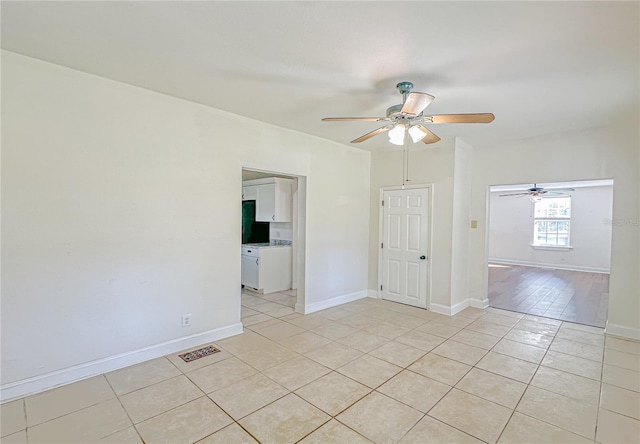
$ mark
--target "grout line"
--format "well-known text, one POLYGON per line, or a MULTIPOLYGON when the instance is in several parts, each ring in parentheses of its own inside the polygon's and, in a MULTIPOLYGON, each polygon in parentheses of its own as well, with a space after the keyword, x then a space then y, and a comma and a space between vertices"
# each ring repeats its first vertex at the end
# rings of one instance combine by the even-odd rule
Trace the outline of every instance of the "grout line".
MULTIPOLYGON (((433 323, 441 325, 448 327, 460 328, 456 325, 448 324, 439 324, 437 321, 437 317, 426 319, 423 317, 414 316, 415 318, 425 321, 407 330, 409 331, 403 334, 408 334, 415 331, 419 332, 423 334, 427 334, 432 336, 437 337, 442 340, 441 344, 451 340, 452 342, 459 343, 469 346, 484 350, 485 352, 483 358, 490 352, 495 348, 495 347, 502 339, 506 339, 505 336, 515 329, 518 330, 516 327, 521 320, 525 320, 524 316, 521 318, 512 318, 516 321, 514 325, 508 329, 506 333, 499 337, 489 334, 483 332, 479 332, 472 330, 467 330, 469 326, 477 321, 482 320, 487 314, 491 314, 497 316, 503 316, 499 313, 495 313, 490 311, 484 310, 484 313, 480 316, 469 318, 465 316, 460 316, 458 319, 462 318, 469 321, 469 323, 462 327, 453 335, 448 338, 443 338, 439 336, 428 333, 422 332, 416 329, 423 327, 428 324, 433 323), (477 346, 460 342, 452 337, 464 330, 475 333, 480 334, 484 334, 492 337, 493 338, 498 338, 498 341, 490 349, 486 349, 483 347, 477 347, 477 346)), ((368 392, 362 397, 352 403, 348 406, 343 409, 335 415, 329 415, 332 419, 336 419, 336 417, 356 404, 366 397, 370 395, 375 392, 382 395, 387 397, 414 409, 414 410, 419 411, 405 403, 392 397, 378 391, 378 389, 389 381, 397 376, 401 373, 406 370, 419 375, 435 381, 440 382, 429 377, 410 370, 409 367, 419 360, 432 353, 438 346, 437 346, 426 352, 422 349, 417 348, 407 344, 399 343, 407 347, 415 348, 421 352, 425 352, 421 356, 404 366, 393 363, 380 358, 375 359, 380 359, 384 362, 396 366, 400 368, 400 370, 373 389, 362 383, 338 372, 337 369, 327 368, 330 372, 317 378, 298 388, 297 390, 312 383, 325 376, 333 372, 354 381, 363 386, 367 388, 368 392)), ((187 374, 187 370, 183 370, 177 367, 167 356, 162 357, 168 360, 173 367, 177 369, 180 373, 179 375, 159 381, 155 383, 135 390, 121 395, 124 396, 154 385, 160 383, 173 379, 177 378, 180 376, 186 376, 187 380, 192 384, 196 386, 199 391, 203 393, 203 395, 172 408, 166 411, 145 419, 144 421, 140 421, 140 423, 163 414, 174 410, 203 397, 206 397, 210 400, 234 421, 232 422, 237 424, 251 436, 255 439, 257 439, 239 424, 238 420, 236 420, 212 399, 196 384, 191 380, 187 374)), ((549 351, 551 345, 556 338, 562 326, 566 323, 572 323, 568 321, 561 322, 552 337, 549 347, 545 349, 541 347, 537 347, 537 348, 545 350, 541 360, 536 364, 536 370, 527 384, 525 389, 522 394, 516 406, 512 409, 511 414, 499 436, 501 436, 514 415, 515 410, 522 400, 531 383, 535 377, 541 366, 542 362, 546 356, 549 351)), ((378 323, 382 322, 386 322, 386 316, 382 317, 382 318, 374 316, 367 315, 366 313, 370 311, 375 310, 379 307, 374 304, 368 304, 362 309, 354 313, 350 316, 356 315, 360 315, 374 319, 378 323)), ((102 374, 102 375, 111 389, 116 398, 127 415, 132 425, 138 434, 139 436, 139 433, 135 423, 134 423, 129 414, 122 404, 122 402, 119 395, 116 394, 114 388, 106 377, 106 374, 102 374)), ((464 377, 473 369, 480 367, 476 367, 481 358, 475 364, 470 366, 469 370, 452 386, 448 389, 444 395, 435 403, 429 411, 435 407, 443 398, 447 396, 464 377)), ((287 391, 287 394, 284 395, 269 403, 257 410, 246 415, 242 418, 240 420, 258 411, 267 406, 272 404, 290 394, 293 394, 299 398, 303 399, 293 390, 289 390, 288 388, 284 387, 287 391)), ((273 339, 263 336, 257 332, 253 332, 266 339, 275 345, 285 348, 293 353, 295 353, 296 357, 302 356, 310 359, 304 354, 299 353, 289 348, 284 346, 273 339)), ((376 357, 370 354, 384 345, 396 341, 397 337, 392 339, 380 336, 382 338, 386 341, 382 344, 367 352, 363 352, 362 356, 366 356, 376 357)), ((600 394, 597 409, 599 414, 601 395, 603 383, 602 378, 603 375, 604 357, 602 362, 600 362, 601 366, 600 373, 600 394)), ((230 352, 223 347, 218 347, 222 350, 225 351, 231 355, 229 357, 212 363, 198 369, 209 367, 232 357, 238 358, 236 354, 230 352)), ((390 310, 385 306, 381 309, 389 312, 393 312, 397 315, 406 316, 412 316, 411 314, 405 311, 400 311, 390 310)), ((25 398, 22 398, 23 411, 25 422, 25 434, 27 429, 26 424, 27 419, 26 408, 26 402, 25 398)), ((349 326, 352 328, 355 328, 359 332, 363 332, 370 335, 375 336, 379 336, 368 332, 365 330, 371 326, 367 325, 368 326, 358 328, 358 327, 349 326)), ((331 341, 319 347, 316 347, 308 352, 327 345, 334 343, 341 344, 336 340, 329 338, 325 338, 331 341)), ((328 423, 331 419, 328 420, 304 436, 307 436, 317 430, 324 425, 328 423)), ((80 409, 61 416, 66 416, 89 407, 99 404, 100 403, 96 403, 89 406, 84 407, 80 409)), ((330 319, 326 318, 328 322, 337 322, 343 325, 350 325, 341 323, 341 319, 337 320, 330 319)), ((429 412, 423 414, 420 420, 415 424, 417 424, 428 415, 429 412)), ((535 347, 533 345, 517 341, 513 341, 522 345, 527 345, 535 347)), ((486 399, 481 396, 470 394, 476 396, 488 402, 493 402, 486 399)), ((258 373, 268 378, 261 370, 256 369, 258 373)), ((311 405, 316 408, 322 411, 322 409, 320 409, 308 401, 303 400, 311 405)), ((569 340, 584 345, 592 345, 577 341, 569 340)), ((302 328, 306 332, 312 332, 308 328, 302 328)), ((349 364, 355 360, 351 360, 339 368, 349 364)), ((513 379, 503 375, 497 375, 511 380, 513 379)), ((214 432, 215 433, 231 425, 230 424, 214 432)), ((559 427, 560 429, 567 430, 554 424, 550 424, 555 427, 559 427)), ((351 429, 348 425, 341 423, 343 422, 337 421, 350 429, 351 429)), ((604 354, 606 347, 602 347, 602 353, 604 354)), ((289 360, 284 361, 284 362, 276 364, 276 366, 289 361, 289 360)), ((408 433, 413 429, 415 425, 406 432, 408 433)), ((512 358, 521 360, 523 359, 510 356, 512 358)), ((469 433, 459 430, 463 433, 469 435, 469 433)), ((533 365, 533 362, 523 360, 525 362, 529 362, 533 365)), ((546 422, 537 418, 534 418, 539 421, 546 422)), ((490 320, 486 321, 485 322, 493 323, 490 320)), ((540 334, 542 333, 531 332, 530 333, 540 334)), ((121 430, 111 433, 111 434, 119 432, 121 430)), ((282 385, 275 381, 273 382, 277 384, 282 385)), ((279 320, 282 322, 288 322, 283 320, 279 320)), ((317 364, 327 367, 320 363, 319 363, 317 364)), ((505 317, 511 318, 511 316, 504 316, 505 317)), ((447 359, 452 359, 447 357, 443 357, 447 359)), ((448 426, 456 428, 448 424, 447 424, 448 426)), ((454 359, 453 359, 453 361, 460 362, 454 359)), ((597 417, 596 418, 596 427, 597 425, 597 417)), ((557 352, 557 353, 565 354, 561 352, 557 352)), ((275 367, 274 365, 268 369, 275 367)), ((584 377, 580 375, 576 375, 576 376, 584 377)), ((359 433, 355 429, 354 432, 359 433)), ((495 374, 495 373, 488 371, 490 373, 495 374)), ((291 325, 296 325, 294 324, 288 323, 291 325)), ((195 369, 188 371, 193 371, 197 369, 195 369)), ((56 417, 51 420, 57 419, 56 417)), ((495 325, 501 325, 500 323, 495 325)), ((581 331, 580 329, 575 331, 581 331)), ((571 372, 565 372, 571 374, 571 372)), ((303 437, 299 439, 305 439, 303 437)), ((290 337, 295 335, 290 335, 290 337)), ((574 356, 570 355, 566 354, 569 356, 574 356)), ((317 363, 314 359, 313 361, 317 363)), ((464 363, 466 365, 470 365, 465 363, 464 363)), ((263 369, 266 371, 267 369, 263 369)), ((436 418, 433 419, 437 420, 436 418)), ((508 408, 508 407, 502 406, 508 408)), ((573 432, 567 431, 573 433, 573 432)))
MULTIPOLYGON (((140 439, 143 443, 145 442, 140 434, 128 412, 122 403, 120 399, 108 378, 106 378, 106 374, 103 374, 104 378, 114 394, 116 399, 129 420, 131 424, 130 427, 132 427, 140 439)), ((101 437, 101 439, 127 429, 125 428, 101 437)))
MULTIPOLYGON (((548 352, 550 348, 547 348, 539 363, 538 362, 537 367, 526 386, 519 399, 512 411, 510 416, 501 432, 498 437, 497 441, 499 441, 507 427, 511 421, 515 413, 517 408, 520 404, 540 368, 542 363, 548 352)), ((557 334, 560 329, 560 325, 555 333, 548 347, 550 347, 554 340, 557 334)), ((513 330, 514 326, 509 331, 507 334, 513 330)))

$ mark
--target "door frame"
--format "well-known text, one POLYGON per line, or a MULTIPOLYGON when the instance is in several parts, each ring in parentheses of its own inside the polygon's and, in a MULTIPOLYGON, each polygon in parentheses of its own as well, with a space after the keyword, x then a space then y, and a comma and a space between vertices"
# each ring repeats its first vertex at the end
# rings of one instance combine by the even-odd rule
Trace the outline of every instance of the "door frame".
POLYGON ((294 188, 292 192, 292 288, 297 291, 296 302, 294 310, 299 313, 304 313, 306 293, 306 211, 307 187, 307 176, 303 176, 298 174, 288 172, 268 170, 246 166, 242 166, 240 170, 242 183, 242 171, 246 171, 294 179, 294 188))
POLYGON ((433 231, 432 215, 433 211, 433 184, 425 183, 427 184, 416 184, 401 186, 390 186, 380 187, 379 191, 378 208, 378 227, 379 227, 377 252, 378 250, 378 277, 376 291, 377 299, 382 300, 382 293, 380 289, 383 279, 383 269, 382 250, 381 246, 383 241, 384 227, 384 222, 382 202, 385 191, 393 191, 413 189, 426 189, 429 201, 427 207, 427 221, 428 225, 427 242, 427 252, 429 260, 427 262, 427 283, 426 288, 427 292, 426 303, 426 309, 431 311, 431 295, 432 285, 431 281, 432 261, 432 242, 431 242, 433 231))

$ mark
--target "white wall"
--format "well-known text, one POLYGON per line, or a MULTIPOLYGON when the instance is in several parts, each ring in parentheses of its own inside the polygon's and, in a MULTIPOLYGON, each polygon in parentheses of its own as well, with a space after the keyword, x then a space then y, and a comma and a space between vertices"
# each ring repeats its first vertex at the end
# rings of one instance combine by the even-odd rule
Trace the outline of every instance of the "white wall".
POLYGON ((489 218, 489 261, 527 265, 552 267, 580 271, 609 272, 610 266, 613 192, 613 186, 589 186, 576 188, 571 194, 570 250, 537 249, 532 247, 534 225, 533 204, 528 198, 498 197, 506 192, 500 191, 490 193, 489 218))
POLYGON ((451 305, 453 313, 468 306, 468 260, 471 192, 473 147, 458 138, 455 142, 454 163, 454 178, 453 201, 452 228, 451 293, 451 305))
POLYGON ((631 113, 628 118, 612 126, 506 143, 488 148, 475 148, 473 162, 473 189, 470 218, 479 220, 478 229, 470 231, 469 268, 470 297, 478 302, 487 295, 487 218, 488 190, 490 185, 515 183, 554 182, 591 179, 613 179, 613 220, 611 248, 609 316, 607 332, 640 339, 640 292, 638 282, 638 272, 640 265, 638 250, 639 238, 638 222, 639 218, 639 160, 638 115, 631 113))
POLYGON ((293 226, 292 222, 270 222, 270 240, 278 240, 293 241, 293 226))
POLYGON ((306 262, 306 304, 330 301, 336 297, 366 295, 367 281, 370 153, 199 105, 8 52, 2 52, 2 385, 25 380, 164 343, 172 344, 190 335, 221 331, 240 322, 240 254, 241 208, 239 200, 243 167, 306 176, 306 208, 306 248, 302 248, 306 262), (192 327, 180 328, 181 314, 192 313, 192 327))
MULTIPOLYGON (((415 145, 410 148, 409 185, 432 185, 431 220, 430 234, 431 238, 431 252, 429 256, 430 298, 431 303, 449 307, 451 303, 452 224, 453 210, 453 185, 455 141, 444 139, 436 144, 426 147, 415 145)), ((377 293, 378 287, 379 220, 380 202, 380 188, 402 185, 402 148, 398 149, 373 153, 371 160, 371 192, 369 230, 371 234, 369 242, 369 289, 377 293)))

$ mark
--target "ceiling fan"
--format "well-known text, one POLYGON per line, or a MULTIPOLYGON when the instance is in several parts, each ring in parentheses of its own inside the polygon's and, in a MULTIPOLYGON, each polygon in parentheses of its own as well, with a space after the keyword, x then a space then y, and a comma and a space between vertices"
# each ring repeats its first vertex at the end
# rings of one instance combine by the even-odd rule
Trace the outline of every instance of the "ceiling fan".
POLYGON ((575 191, 575 188, 555 188, 551 190, 548 190, 542 187, 538 187, 534 182, 533 187, 521 192, 516 193, 502 194, 497 197, 507 197, 514 196, 517 198, 528 196, 531 201, 534 202, 540 201, 544 195, 562 195, 568 191, 575 191))
POLYGON ((368 133, 351 141, 351 143, 359 143, 367 140, 381 133, 388 132, 391 144, 404 145, 408 135, 414 143, 421 141, 426 144, 438 142, 440 138, 423 125, 428 124, 471 123, 491 123, 494 119, 494 115, 490 113, 425 115, 423 110, 433 101, 434 96, 420 92, 411 92, 413 84, 407 81, 402 81, 395 86, 403 96, 403 103, 389 107, 386 112, 386 117, 335 117, 323 118, 322 121, 372 121, 389 122, 389 124, 368 133))

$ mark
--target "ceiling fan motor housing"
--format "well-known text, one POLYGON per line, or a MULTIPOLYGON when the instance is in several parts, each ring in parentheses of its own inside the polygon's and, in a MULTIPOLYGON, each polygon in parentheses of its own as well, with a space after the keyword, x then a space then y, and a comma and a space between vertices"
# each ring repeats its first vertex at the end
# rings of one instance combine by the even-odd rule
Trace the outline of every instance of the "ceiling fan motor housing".
POLYGON ((387 117, 400 123, 409 123, 409 121, 420 116, 409 117, 401 112, 403 104, 398 104, 387 108, 386 113, 387 117))

